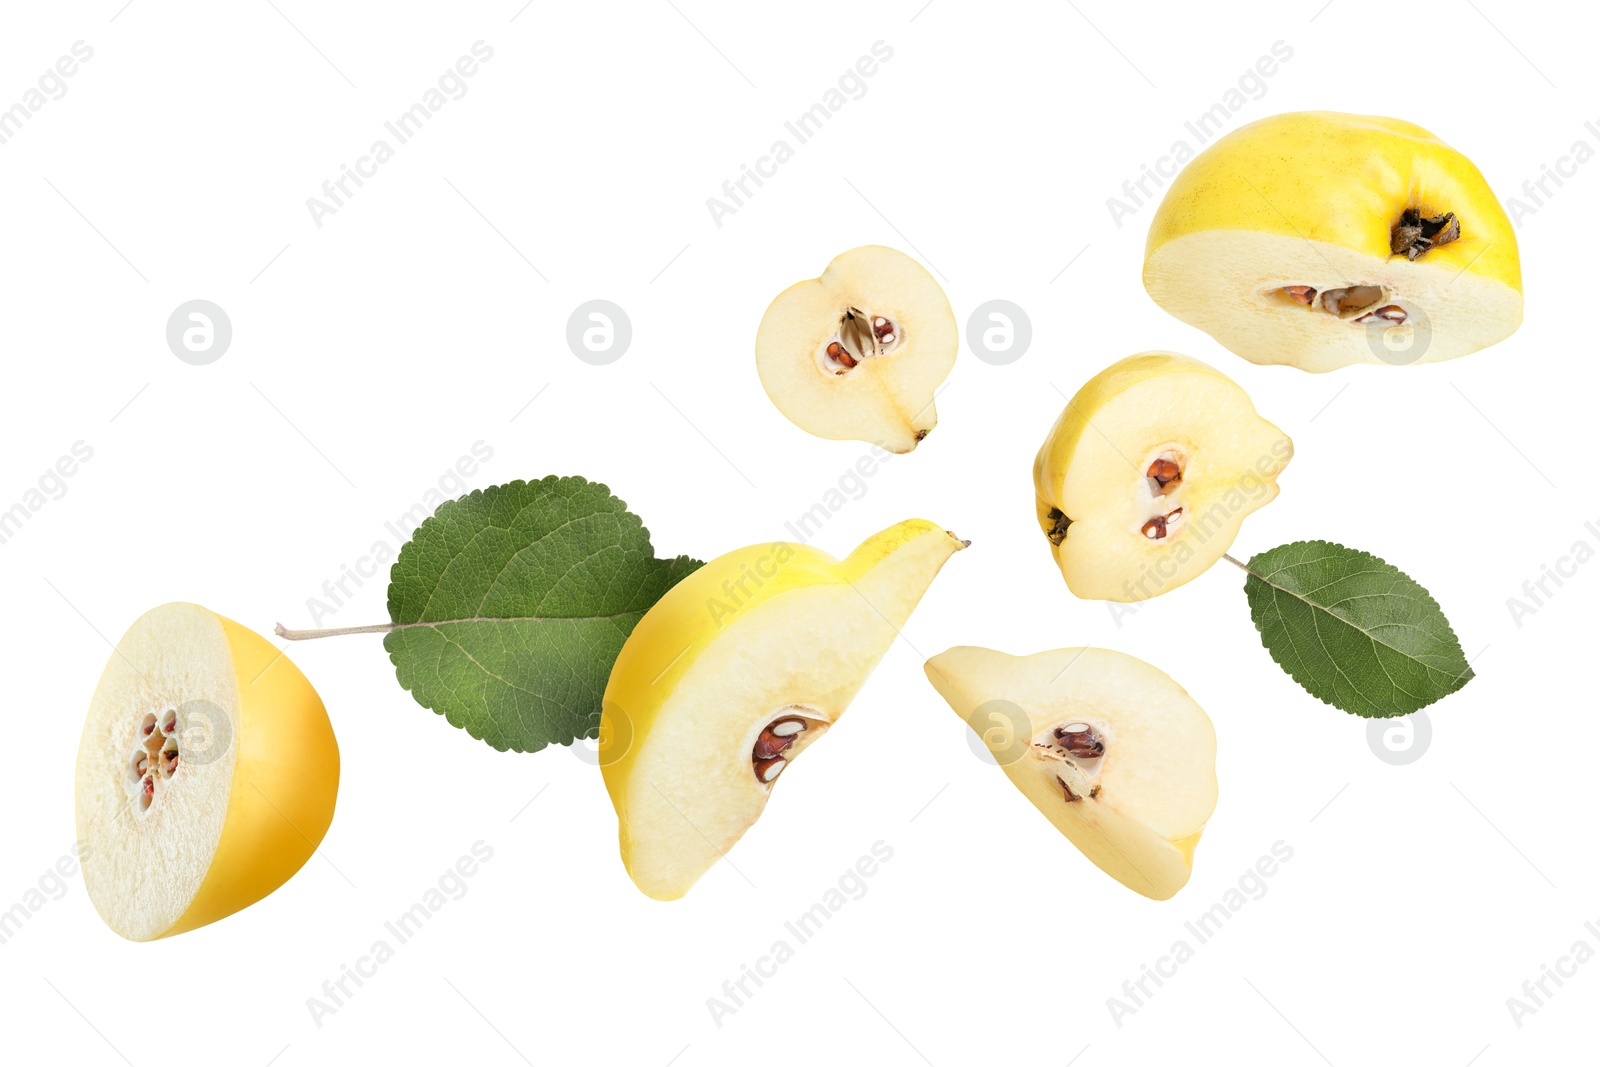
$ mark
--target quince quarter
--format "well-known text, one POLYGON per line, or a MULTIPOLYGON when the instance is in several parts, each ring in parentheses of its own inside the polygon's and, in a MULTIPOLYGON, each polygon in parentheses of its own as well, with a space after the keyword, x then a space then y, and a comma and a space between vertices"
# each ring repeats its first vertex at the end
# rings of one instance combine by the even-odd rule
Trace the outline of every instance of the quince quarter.
POLYGON ((920 264, 897 250, 881 246, 862 246, 835 257, 820 277, 797 283, 776 297, 761 320, 755 347, 757 368, 765 391, 782 413, 803 430, 826 439, 867 441, 899 454, 911 451, 937 425, 934 394, 954 366, 959 340, 954 314, 940 286, 920 264))
POLYGON ((1181 686, 1156 667, 1126 654, 1100 648, 1068 648, 1018 657, 984 648, 962 646, 928 659, 924 670, 936 690, 985 743, 1014 786, 1095 865, 1128 888, 1151 899, 1168 900, 1188 882, 1196 845, 1217 801, 1216 736, 1210 719, 1181 686))

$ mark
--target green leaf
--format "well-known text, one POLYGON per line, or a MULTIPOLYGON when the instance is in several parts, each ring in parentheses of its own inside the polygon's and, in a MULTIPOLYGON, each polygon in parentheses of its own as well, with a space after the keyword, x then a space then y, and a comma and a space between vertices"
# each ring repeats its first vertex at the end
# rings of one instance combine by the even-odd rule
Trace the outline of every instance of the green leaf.
POLYGON ((535 482, 518 481, 478 491, 440 506, 402 549, 391 570, 389 609, 394 628, 383 639, 400 683, 421 704, 499 750, 532 751, 597 735, 603 690, 624 641, 644 614, 669 588, 702 564, 689 558, 657 559, 641 521, 603 486, 578 477, 551 477, 535 482))
POLYGON ((1459 642, 1438 604, 1419 584, 1398 569, 1372 555, 1322 540, 1285 544, 1251 558, 1245 587, 1253 619, 1272 658, 1312 695, 1347 712, 1370 718, 1407 715, 1463 687, 1473 676, 1459 642))

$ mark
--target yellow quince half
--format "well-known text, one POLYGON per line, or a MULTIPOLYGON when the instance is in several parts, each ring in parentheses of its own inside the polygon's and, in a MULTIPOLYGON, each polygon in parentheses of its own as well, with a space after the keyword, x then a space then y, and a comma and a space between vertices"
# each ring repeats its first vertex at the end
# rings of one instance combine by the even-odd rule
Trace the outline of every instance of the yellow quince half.
POLYGON ((906 520, 867 539, 842 561, 805 545, 784 542, 751 546, 712 560, 674 586, 650 609, 628 637, 612 669, 603 699, 599 755, 605 783, 617 813, 622 861, 642 892, 658 900, 678 899, 755 824, 787 766, 834 725, 887 650, 945 561, 967 544, 930 521, 906 520))
POLYGON ((1402 365, 1453 359, 1499 342, 1515 331, 1523 318, 1523 293, 1517 240, 1511 223, 1483 176, 1469 159, 1424 129, 1397 119, 1325 112, 1280 114, 1243 127, 1218 141, 1190 162, 1171 184, 1149 229, 1142 279, 1151 297, 1170 314, 1205 331, 1235 353, 1258 364, 1286 364, 1319 373, 1355 363, 1402 365))
POLYGON ((91 701, 76 763, 76 822, 87 892, 102 918, 117 934, 134 941, 153 940, 196 929, 257 902, 289 879, 313 854, 332 821, 339 779, 339 753, 331 725, 317 692, 289 659, 261 635, 195 604, 172 603, 153 609, 138 619, 115 647, 91 701))
POLYGON ((1227 552, 1245 517, 1277 497, 1277 478, 1294 454, 1291 439, 1257 413, 1247 393, 1229 378, 1198 360, 1168 352, 1148 352, 1122 359, 1090 379, 1067 404, 1039 450, 1034 465, 1037 519, 1070 591, 1081 598, 1137 602, 1170 591, 1200 575, 1227 552))
POLYGON ((928 660, 924 668, 932 685, 983 742, 1015 787, 1094 864, 1125 886, 1151 899, 1167 900, 1188 882, 1196 845, 1217 801, 1216 736, 1209 717, 1179 684, 1154 666, 1129 655, 1100 648, 1070 648, 1017 657, 981 647, 955 647, 928 660))

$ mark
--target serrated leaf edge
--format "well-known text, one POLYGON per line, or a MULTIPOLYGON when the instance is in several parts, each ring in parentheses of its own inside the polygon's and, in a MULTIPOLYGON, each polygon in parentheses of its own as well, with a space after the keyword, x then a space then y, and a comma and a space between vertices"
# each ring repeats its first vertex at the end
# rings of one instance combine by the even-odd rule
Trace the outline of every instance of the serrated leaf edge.
MULTIPOLYGON (((1313 608, 1313 620, 1318 612, 1333 616, 1332 610, 1272 581, 1256 569, 1256 560, 1267 553, 1295 545, 1305 545, 1333 549, 1363 557, 1395 571, 1416 587, 1428 605, 1438 612, 1456 650, 1468 661, 1459 638, 1442 607, 1427 589, 1401 568, 1367 551, 1320 539, 1289 542, 1256 554, 1242 567, 1246 572, 1246 589, 1251 577, 1313 608)), ((1425 708, 1458 691, 1476 676, 1469 665, 1452 679, 1449 688, 1411 711, 1388 714, 1376 712, 1369 714, 1342 706, 1314 691, 1297 677, 1277 651, 1268 642, 1260 623, 1251 618, 1263 647, 1284 672, 1307 693, 1321 702, 1351 715, 1367 719, 1399 718, 1425 708)), ((1413 657, 1376 637, 1367 630, 1335 615, 1341 622, 1360 633, 1375 645, 1380 645, 1436 673, 1446 673, 1413 657)), ((1352 680, 1350 684, 1356 692, 1361 693, 1361 687, 1352 680)), ((1335 668, 1345 677, 1342 667, 1335 663, 1335 668)), ((1283 617, 1280 610, 1277 616, 1281 623, 1283 617)))

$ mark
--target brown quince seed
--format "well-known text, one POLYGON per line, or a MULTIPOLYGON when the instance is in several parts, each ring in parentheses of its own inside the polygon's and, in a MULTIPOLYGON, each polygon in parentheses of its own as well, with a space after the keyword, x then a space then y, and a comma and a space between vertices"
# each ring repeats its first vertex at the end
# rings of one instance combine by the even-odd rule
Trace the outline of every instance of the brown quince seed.
POLYGON ((1169 483, 1175 483, 1181 480, 1181 469, 1176 462, 1170 460, 1158 458, 1147 469, 1146 476, 1156 481, 1160 489, 1165 490, 1169 483))
POLYGON ((779 736, 772 734, 770 729, 762 732, 753 747, 752 759, 757 762, 780 755, 793 745, 794 740, 792 736, 779 736))
POLYGON ((1053 735, 1057 744, 1071 755, 1081 759, 1099 759, 1104 753, 1104 743, 1090 724, 1081 722, 1073 722, 1054 728, 1053 735))

